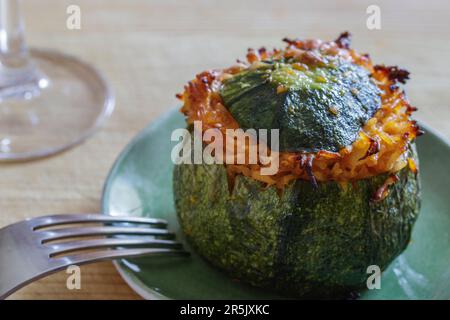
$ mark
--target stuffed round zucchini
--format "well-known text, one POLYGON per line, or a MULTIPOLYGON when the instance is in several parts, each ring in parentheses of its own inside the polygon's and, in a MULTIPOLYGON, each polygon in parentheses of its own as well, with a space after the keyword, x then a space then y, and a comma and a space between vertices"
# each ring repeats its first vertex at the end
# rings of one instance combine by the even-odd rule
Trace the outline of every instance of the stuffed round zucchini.
MULTIPOLYGON (((182 110, 190 127, 196 120, 201 122, 203 131, 214 129, 226 136, 230 129, 279 129, 278 150, 269 154, 278 157, 278 170, 272 174, 261 174, 261 169, 268 165, 259 160, 255 163, 244 162, 204 164, 181 163, 174 167, 174 190, 176 209, 184 233, 199 253, 214 265, 226 271, 233 277, 256 286, 273 288, 288 295, 303 297, 343 297, 346 293, 363 288, 366 284, 368 266, 376 265, 383 269, 407 247, 420 205, 418 171, 418 161, 413 140, 422 132, 410 117, 415 108, 408 103, 404 93, 397 85, 408 79, 408 72, 399 68, 374 65, 367 54, 359 54, 349 47, 351 35, 344 33, 335 41, 283 39, 288 44, 283 50, 249 49, 246 62, 239 62, 231 68, 202 72, 187 85, 183 94, 177 95, 183 102, 182 110)), ((248 142, 240 152, 247 154, 252 142, 248 142)), ((259 138, 256 143, 259 147, 265 142, 259 138)), ((205 149, 211 141, 202 144, 205 149)))

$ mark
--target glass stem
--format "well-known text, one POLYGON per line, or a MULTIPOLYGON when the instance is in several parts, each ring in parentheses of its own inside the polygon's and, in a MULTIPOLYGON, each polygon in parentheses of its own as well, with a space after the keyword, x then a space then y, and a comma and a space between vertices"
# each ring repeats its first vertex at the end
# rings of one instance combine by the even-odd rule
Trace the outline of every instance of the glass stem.
POLYGON ((38 72, 29 57, 29 53, 24 38, 24 28, 22 18, 20 11, 20 0, 0 0, 0 97, 6 89, 10 95, 10 89, 20 87, 28 87, 39 78, 38 72))
POLYGON ((23 67, 26 62, 28 54, 27 48, 24 39, 24 31, 22 18, 20 12, 20 5, 19 0, 0 0, 0 50, 2 66, 5 66, 11 68, 23 67))

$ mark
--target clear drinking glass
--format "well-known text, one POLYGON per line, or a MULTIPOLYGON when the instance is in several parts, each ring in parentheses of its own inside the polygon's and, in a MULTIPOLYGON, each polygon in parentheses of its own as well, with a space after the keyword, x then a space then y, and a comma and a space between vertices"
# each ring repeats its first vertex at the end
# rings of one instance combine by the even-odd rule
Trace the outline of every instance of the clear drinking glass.
POLYGON ((24 31, 19 6, 19 0, 0 0, 0 161, 15 160, 25 160, 47 156, 67 149, 89 137, 110 114, 114 106, 114 100, 111 91, 102 76, 91 66, 73 57, 49 50, 28 50, 24 40, 24 31))

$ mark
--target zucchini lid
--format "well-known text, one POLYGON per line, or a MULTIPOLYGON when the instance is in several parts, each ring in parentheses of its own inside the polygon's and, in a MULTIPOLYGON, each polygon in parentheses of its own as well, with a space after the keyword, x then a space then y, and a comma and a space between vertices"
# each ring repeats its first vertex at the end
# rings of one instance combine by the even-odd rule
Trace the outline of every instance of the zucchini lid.
POLYGON ((361 66, 335 57, 320 56, 314 64, 299 63, 290 58, 279 61, 268 60, 260 62, 257 67, 245 70, 224 81, 220 93, 225 105, 242 129, 279 129, 279 150, 290 152, 302 151, 307 152, 316 152, 320 150, 335 152, 354 142, 363 126, 381 106, 380 91, 370 77, 370 73, 361 66))

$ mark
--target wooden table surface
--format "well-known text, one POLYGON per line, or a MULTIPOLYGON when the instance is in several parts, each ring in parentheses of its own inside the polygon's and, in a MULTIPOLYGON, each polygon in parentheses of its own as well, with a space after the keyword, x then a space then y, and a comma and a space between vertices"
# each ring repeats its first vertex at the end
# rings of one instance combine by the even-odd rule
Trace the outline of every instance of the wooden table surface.
MULTIPOLYGON (((333 40, 341 31, 348 30, 353 33, 353 47, 370 53, 375 62, 404 67, 413 73, 406 90, 413 105, 420 108, 416 118, 433 127, 450 141, 450 1, 341 1, 257 1, 229 0, 225 1, 109 0, 23 0, 23 9, 27 27, 27 40, 31 46, 60 49, 91 62, 104 72, 115 91, 117 102, 115 111, 104 128, 84 144, 57 156, 33 162, 12 164, 0 164, 0 227, 28 217, 57 213, 98 212, 103 183, 112 164, 119 153, 135 134, 169 108, 178 103, 174 96, 198 72, 208 68, 228 66, 238 57, 244 57, 247 47, 279 46, 283 37, 316 37, 333 40), (66 25, 66 7, 73 4, 80 5, 82 16, 81 30, 67 30, 66 25), (381 30, 368 30, 366 26, 366 9, 372 3, 381 8, 381 30)), ((62 272, 32 284, 13 295, 12 299, 135 299, 139 298, 122 280, 110 262, 82 267, 82 290, 69 291, 66 287, 66 274, 62 272)))

